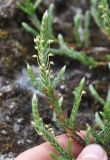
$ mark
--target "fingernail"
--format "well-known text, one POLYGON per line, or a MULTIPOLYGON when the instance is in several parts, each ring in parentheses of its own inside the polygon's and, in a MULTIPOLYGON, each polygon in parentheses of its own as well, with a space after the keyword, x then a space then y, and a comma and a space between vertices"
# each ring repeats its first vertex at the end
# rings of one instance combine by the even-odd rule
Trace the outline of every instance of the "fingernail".
POLYGON ((92 144, 88 146, 83 149, 83 150, 78 157, 77 160, 107 160, 108 159, 107 156, 106 152, 104 150, 100 145, 96 144, 92 144))

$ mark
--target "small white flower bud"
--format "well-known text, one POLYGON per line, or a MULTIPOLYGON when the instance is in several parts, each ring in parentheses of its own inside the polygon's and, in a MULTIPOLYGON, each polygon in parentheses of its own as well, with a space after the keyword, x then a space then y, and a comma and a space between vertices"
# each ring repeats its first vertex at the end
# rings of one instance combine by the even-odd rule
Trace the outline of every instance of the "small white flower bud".
POLYGON ((48 130, 49 126, 50 125, 45 125, 45 129, 46 127, 48 130))
POLYGON ((44 14, 45 17, 48 17, 48 11, 46 10, 44 14))
POLYGON ((51 53, 49 53, 49 57, 52 57, 54 55, 51 53))
POLYGON ((42 65, 43 69, 45 66, 44 62, 42 65))
POLYGON ((54 134, 54 131, 52 129, 51 134, 55 135, 54 134))
POLYGON ((34 40, 35 44, 37 41, 37 39, 35 37, 34 40))
POLYGON ((82 94, 83 95, 87 94, 86 93, 83 89, 82 94))
POLYGON ((52 131, 54 130, 51 128, 49 128, 50 133, 52 131))
POLYGON ((38 135, 42 136, 44 134, 41 132, 39 132, 38 135))
POLYGON ((54 40, 48 40, 48 44, 50 44, 54 42, 54 40))
POLYGON ((39 68, 41 71, 43 69, 41 65, 39 68))
POLYGON ((37 55, 34 55, 31 57, 36 58, 37 58, 37 55))
POLYGON ((34 47, 37 51, 38 47, 37 46, 34 47))
POLYGON ((99 5, 99 8, 102 9, 103 7, 103 5, 99 5))
POLYGON ((31 121, 31 125, 34 126, 35 126, 35 122, 33 121, 31 121))
POLYGON ((46 73, 49 74, 49 71, 47 70, 46 69, 46 73))
POLYGON ((49 62, 51 63, 49 64, 54 65, 54 62, 52 61, 49 62))

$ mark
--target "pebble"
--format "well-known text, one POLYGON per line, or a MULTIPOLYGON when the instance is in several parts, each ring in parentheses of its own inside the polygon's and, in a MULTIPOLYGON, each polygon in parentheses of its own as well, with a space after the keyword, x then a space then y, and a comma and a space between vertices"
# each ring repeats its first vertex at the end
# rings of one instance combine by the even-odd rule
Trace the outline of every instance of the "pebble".
POLYGON ((19 124, 23 122, 24 119, 23 118, 19 118, 18 120, 17 118, 17 123, 19 124))
POLYGON ((32 142, 32 140, 28 139, 26 140, 28 144, 31 144, 32 142))
POLYGON ((6 119, 7 122, 11 122, 11 118, 7 115, 5 119, 6 119))
POLYGON ((5 135, 7 135, 7 131, 6 130, 2 130, 1 133, 5 135))
POLYGON ((20 125, 16 123, 14 123, 13 128, 14 132, 17 133, 18 133, 20 129, 20 125))
POLYGON ((60 86, 61 90, 64 90, 66 86, 64 85, 62 85, 60 86))
POLYGON ((3 95, 3 93, 7 93, 12 91, 12 87, 9 85, 5 86, 4 86, 0 88, 0 89, 2 93, 3 95))
POLYGON ((24 139, 21 139, 20 141, 19 139, 17 143, 20 145, 20 144, 24 144, 24 139))
POLYGON ((4 96, 2 95, 4 94, 0 92, 0 97, 4 96))
POLYGON ((13 101, 9 107, 11 110, 15 108, 16 104, 15 102, 14 103, 13 101))
POLYGON ((10 152, 10 153, 2 155, 0 155, 0 160, 15 160, 15 158, 12 152, 10 152))

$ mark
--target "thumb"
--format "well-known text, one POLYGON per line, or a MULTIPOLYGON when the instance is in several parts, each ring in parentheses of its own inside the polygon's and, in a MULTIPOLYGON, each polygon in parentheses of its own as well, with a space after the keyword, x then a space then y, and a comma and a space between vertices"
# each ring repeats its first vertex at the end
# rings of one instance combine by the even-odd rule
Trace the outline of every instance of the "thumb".
POLYGON ((93 144, 89 145, 83 149, 83 150, 79 155, 77 159, 78 160, 108 160, 106 152, 104 150, 100 145, 96 144, 93 144))

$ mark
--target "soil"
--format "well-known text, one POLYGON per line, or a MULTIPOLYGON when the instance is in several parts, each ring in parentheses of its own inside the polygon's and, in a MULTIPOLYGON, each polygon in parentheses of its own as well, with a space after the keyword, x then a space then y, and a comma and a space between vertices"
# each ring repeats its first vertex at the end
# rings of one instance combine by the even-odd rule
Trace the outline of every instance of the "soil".
MULTIPOLYGON (((39 98, 40 109, 40 113, 43 118, 44 123, 52 125, 56 131, 56 135, 60 134, 60 133, 54 124, 52 120, 52 113, 47 105, 45 97, 39 91, 34 89, 27 75, 26 65, 27 61, 30 65, 31 64, 37 76, 39 75, 38 68, 36 62, 32 57, 36 52, 34 49, 34 45, 32 36, 22 29, 21 24, 22 21, 28 21, 27 17, 18 9, 16 3, 19 1, 9 0, 6 3, 4 0, 4 3, 0 1, 0 160, 8 159, 12 160, 20 153, 30 148, 39 144, 44 141, 35 131, 31 124, 32 119, 31 110, 31 101, 33 93, 36 92, 39 98)), ((58 74, 57 73, 63 65, 67 64, 67 68, 65 76, 56 89, 56 94, 64 97, 64 103, 63 108, 66 113, 69 116, 74 100, 74 90, 78 83, 82 77, 86 77, 86 82, 85 89, 86 93, 83 97, 77 119, 77 129, 84 129, 85 124, 88 123, 92 125, 94 122, 94 112, 101 110, 101 106, 93 99, 88 90, 88 85, 92 83, 103 98, 106 97, 110 82, 110 71, 107 65, 92 69, 84 65, 77 61, 64 57, 57 56, 53 58, 55 65, 53 69, 54 74, 58 74)), ((62 33, 67 40, 72 43, 74 41, 72 36, 73 24, 73 17, 77 8, 84 10, 88 9, 89 5, 88 0, 79 0, 77 4, 76 0, 72 1, 64 0, 43 0, 43 1, 38 11, 39 18, 41 19, 42 14, 48 6, 50 2, 54 2, 55 6, 55 13, 54 28, 55 34, 62 33)), ((105 55, 110 53, 109 41, 107 39, 100 31, 91 18, 91 44, 89 49, 86 49, 86 53, 93 56, 97 59, 104 59, 105 55)))

